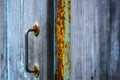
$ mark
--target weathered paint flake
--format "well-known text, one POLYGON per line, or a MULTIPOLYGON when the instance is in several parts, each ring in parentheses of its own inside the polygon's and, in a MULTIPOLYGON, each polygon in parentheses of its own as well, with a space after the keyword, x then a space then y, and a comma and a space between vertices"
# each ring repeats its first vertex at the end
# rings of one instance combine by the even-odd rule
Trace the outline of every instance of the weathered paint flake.
POLYGON ((71 67, 70 60, 70 0, 56 0, 56 69, 55 80, 70 80, 71 67))

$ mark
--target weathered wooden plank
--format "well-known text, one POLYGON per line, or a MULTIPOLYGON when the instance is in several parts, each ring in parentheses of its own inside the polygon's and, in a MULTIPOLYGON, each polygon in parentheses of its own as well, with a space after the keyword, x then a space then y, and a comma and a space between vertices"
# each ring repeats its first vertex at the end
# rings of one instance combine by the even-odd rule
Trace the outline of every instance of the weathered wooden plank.
POLYGON ((47 0, 43 0, 37 1, 32 0, 28 1, 24 1, 24 26, 26 26, 25 30, 28 28, 27 26, 31 26, 36 23, 40 25, 40 33, 38 37, 36 38, 34 38, 33 49, 34 51, 32 52, 38 53, 35 57, 34 59, 33 55, 34 57, 34 53, 31 57, 31 60, 37 64, 38 64, 41 71, 40 72, 40 76, 39 78, 43 80, 47 80, 47 0), (28 5, 30 6, 25 6, 28 5), (28 21, 29 19, 29 23, 28 21), (29 5, 30 4, 32 5, 29 5), (30 16, 27 16, 28 15, 30 16))
POLYGON ((120 44, 119 46, 120 40, 120 26, 119 28, 120 22, 120 1, 116 0, 101 0, 103 1, 97 0, 91 0, 93 1, 87 0, 73 0, 71 3, 71 12, 72 10, 71 19, 71 40, 71 53, 72 59, 71 57, 72 65, 72 80, 119 80, 120 78, 120 71, 119 66, 120 68, 119 58, 120 48, 119 50, 120 44))
POLYGON ((120 80, 120 60, 119 62, 120 58, 120 4, 119 6, 120 2, 119 0, 109 0, 109 29, 108 27, 109 33, 109 40, 110 38, 109 42, 110 41, 108 46, 110 46, 109 49, 109 55, 110 55, 108 59, 109 59, 109 63, 106 64, 109 64, 108 71, 107 75, 108 73, 108 80, 120 80))
POLYGON ((100 79, 105 80, 118 80, 120 79, 120 75, 119 72, 120 74, 119 67, 120 67, 119 62, 119 52, 120 54, 119 46, 120 48, 119 41, 120 43, 119 37, 120 37, 119 35, 120 29, 119 25, 120 23, 119 19, 120 21, 119 15, 120 17, 120 10, 119 12, 120 6, 119 7, 120 1, 114 0, 115 1, 109 0, 103 0, 105 1, 100 1, 99 4, 99 26, 101 27, 100 32, 100 53, 101 51, 100 58, 100 68, 101 72, 100 75, 100 79))
POLYGON ((6 3, 5 0, 0 0, 0 80, 7 80, 7 60, 6 47, 6 5, 5 7, 6 3))
POLYGON ((98 30, 99 32, 98 21, 98 14, 97 9, 98 11, 97 5, 97 1, 95 0, 89 1, 91 0, 78 0, 74 1, 74 0, 71 3, 71 35, 71 53, 72 69, 72 80, 94 80, 91 78, 96 78, 96 80, 98 80, 99 72, 99 35, 98 30))
POLYGON ((7 44, 8 51, 7 49, 8 57, 8 80, 36 80, 33 75, 34 74, 30 74, 26 72, 25 73, 24 66, 24 55, 25 49, 24 51, 25 46, 24 37, 26 30, 31 29, 33 25, 38 24, 40 27, 40 33, 38 37, 35 37, 32 32, 31 34, 30 32, 29 37, 29 67, 30 69, 35 65, 39 66, 40 71, 40 75, 37 79, 38 80, 47 80, 47 0, 12 0, 14 1, 7 0, 7 36, 7 40, 8 46, 7 44))
POLYGON ((22 7, 21 5, 22 3, 18 0, 12 0, 14 1, 7 0, 7 45, 8 61, 8 80, 18 80, 23 79, 21 80, 27 79, 25 80, 30 80, 29 76, 24 74, 24 64, 23 59, 24 59, 23 57, 24 53, 23 40, 21 40, 21 37, 24 37, 23 32, 22 15, 22 9, 21 11, 22 7), (24 78, 21 78, 22 77, 24 78))
POLYGON ((111 48, 110 42, 110 38, 111 32, 109 22, 110 18, 108 17, 110 17, 109 12, 109 8, 110 4, 109 6, 109 0, 105 0, 103 1, 99 1, 99 27, 100 27, 99 31, 100 35, 99 34, 100 41, 99 39, 100 43, 99 41, 100 47, 100 79, 105 80, 109 80, 108 77, 109 64, 110 54, 110 46, 111 48))

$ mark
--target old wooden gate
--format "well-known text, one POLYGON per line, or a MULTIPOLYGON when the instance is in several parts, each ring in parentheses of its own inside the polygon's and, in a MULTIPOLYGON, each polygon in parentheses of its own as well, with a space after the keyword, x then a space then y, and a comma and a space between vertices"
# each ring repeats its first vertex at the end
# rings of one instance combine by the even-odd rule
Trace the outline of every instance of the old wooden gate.
MULTIPOLYGON (((120 61, 119 63, 120 57, 120 18, 120 0, 0 0, 0 42, 1 46, 0 47, 0 80, 58 80, 120 80, 120 61), (31 73, 25 72, 25 66, 26 60, 28 60, 28 68, 33 70, 28 72, 33 72, 36 68, 32 69, 36 64, 40 73, 37 78, 31 73), (34 26, 34 25, 38 25, 40 30, 38 36, 35 36, 33 32, 36 32, 36 29, 28 34, 26 38, 25 37, 26 32, 34 26), (28 49, 28 59, 25 59, 26 58, 25 54, 27 53, 27 49, 28 49), (28 40, 28 44, 25 43, 27 39, 28 40), (29 47, 26 49, 26 44, 29 47)), ((37 73, 37 71, 34 72, 37 73)))

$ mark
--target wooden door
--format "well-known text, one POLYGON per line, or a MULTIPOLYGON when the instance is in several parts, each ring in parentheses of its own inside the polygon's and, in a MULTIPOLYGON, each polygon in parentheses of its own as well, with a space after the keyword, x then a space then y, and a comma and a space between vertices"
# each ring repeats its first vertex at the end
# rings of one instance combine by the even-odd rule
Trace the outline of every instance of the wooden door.
MULTIPOLYGON (((0 80, 54 80, 48 77, 53 77, 53 67, 54 71, 57 80, 61 79, 63 80, 67 79, 76 80, 120 80, 120 61, 119 63, 120 57, 120 48, 119 50, 120 44, 120 26, 119 28, 120 20, 120 5, 119 7, 120 1, 118 0, 62 0, 50 0, 52 1, 44 0, 0 0, 0 45, 1 43, 0 50, 0 80), (39 66, 40 74, 38 78, 36 78, 31 74, 26 72, 24 68, 25 58, 24 60, 25 50, 25 39, 24 35, 28 29, 32 28, 37 23, 40 27, 40 33, 36 38, 31 32, 29 35, 29 67, 30 69, 35 65, 39 66), (71 9, 71 28, 68 22, 63 26, 66 31, 70 31, 69 36, 68 34, 62 37, 66 38, 67 37, 70 44, 69 47, 65 48, 68 51, 69 57, 62 58, 64 62, 65 58, 66 63, 62 62, 58 63, 62 59, 58 57, 64 54, 64 51, 58 49, 61 47, 55 45, 61 45, 62 41, 56 40, 61 35, 57 35, 57 32, 61 32, 61 25, 56 23, 60 21, 59 19, 59 15, 62 15, 61 22, 64 22, 64 19, 69 22, 70 18, 70 15, 68 19, 68 8, 71 9), (60 68, 59 63, 63 67, 64 64, 69 64, 64 66, 66 68, 60 68), (67 1, 71 2, 71 8, 67 1), (59 11, 61 6, 64 10, 59 11), (54 3, 54 7, 49 5, 54 3), (65 13, 67 17, 63 17, 65 13), (53 58, 54 60, 54 68, 53 65, 53 58), (54 52, 55 57, 52 56, 54 52), (62 5, 65 3, 67 5, 62 5), (49 12, 51 15, 50 17, 49 12), (67 63, 70 62, 70 64, 67 63), (56 73, 57 70, 57 75, 56 73)), ((65 46, 65 44, 61 46, 65 46)))
MULTIPOLYGON (((49 33, 50 26, 49 22, 50 16, 49 18, 50 7, 48 7, 48 5, 50 6, 49 2, 51 3, 50 1, 46 0, 0 0, 0 34, 1 32, 0 41, 1 46, 0 49, 0 72, 0 80, 48 80, 48 75, 49 76, 53 75, 52 74, 52 68, 54 67, 51 67, 52 63, 50 65, 49 54, 50 52, 49 47, 52 43, 49 44, 50 41, 48 41, 49 37, 49 35, 53 35, 49 33), (29 69, 32 69, 34 65, 38 66, 40 73, 38 77, 37 78, 31 73, 27 73, 25 70, 25 37, 26 31, 32 28, 36 23, 39 26, 40 30, 40 32, 38 36, 37 37, 31 32, 29 33, 28 38, 28 63, 29 69), (50 72, 51 74, 48 73, 50 72), (51 73, 50 71, 51 69, 51 73)), ((51 55, 50 55, 51 57, 53 56, 51 55)), ((49 77, 49 78, 50 80, 51 78, 49 77)))

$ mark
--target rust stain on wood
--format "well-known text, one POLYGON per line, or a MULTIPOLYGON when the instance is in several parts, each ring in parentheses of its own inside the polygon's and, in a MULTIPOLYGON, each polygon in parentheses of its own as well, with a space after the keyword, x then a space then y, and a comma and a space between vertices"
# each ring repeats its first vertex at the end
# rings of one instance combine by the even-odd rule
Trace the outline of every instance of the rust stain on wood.
POLYGON ((57 42, 56 47, 56 60, 57 64, 56 69, 55 80, 69 80, 70 78, 71 69, 70 65, 71 67, 70 62, 70 0, 56 0, 56 44, 57 42))

